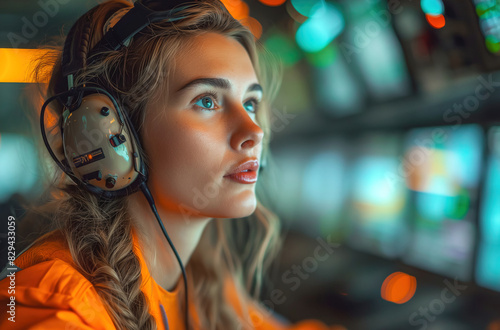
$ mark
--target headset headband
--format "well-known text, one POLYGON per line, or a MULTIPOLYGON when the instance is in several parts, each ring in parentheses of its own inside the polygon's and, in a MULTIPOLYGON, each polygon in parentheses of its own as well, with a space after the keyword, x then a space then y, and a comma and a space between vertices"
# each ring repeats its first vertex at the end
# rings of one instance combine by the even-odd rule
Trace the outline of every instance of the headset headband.
MULTIPOLYGON (((117 50, 124 46, 131 38, 150 24, 159 21, 177 21, 185 17, 175 15, 180 11, 195 5, 192 1, 180 0, 171 0, 159 2, 152 0, 137 0, 134 5, 102 38, 89 52, 87 57, 92 60, 95 60, 98 54, 108 50, 117 50), (180 7, 178 6, 187 2, 191 2, 191 4, 180 7), (153 6, 155 10, 149 9, 153 6)), ((89 23, 83 31, 75 31, 75 24, 70 30, 69 35, 74 37, 66 39, 63 52, 62 63, 62 74, 69 79, 69 88, 72 88, 72 76, 79 70, 85 67, 86 63, 85 55, 80 51, 82 46, 79 40, 90 43, 92 30, 89 23)), ((88 22, 93 12, 92 10, 87 15, 88 22)))

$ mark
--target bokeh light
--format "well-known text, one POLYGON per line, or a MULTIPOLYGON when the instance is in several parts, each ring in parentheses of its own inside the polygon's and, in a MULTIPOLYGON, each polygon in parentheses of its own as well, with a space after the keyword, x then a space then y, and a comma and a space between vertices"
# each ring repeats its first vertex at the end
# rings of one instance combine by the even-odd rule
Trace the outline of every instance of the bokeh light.
POLYGON ((296 41, 300 48, 307 52, 317 52, 323 49, 339 35, 344 28, 344 20, 340 11, 334 6, 330 4, 321 4, 315 7, 315 13, 299 27, 296 33, 296 41))
POLYGON ((491 321, 488 325, 486 330, 500 330, 500 319, 496 319, 496 320, 491 321))
POLYGON ((442 15, 436 15, 426 14, 426 18, 429 24, 433 27, 437 29, 439 29, 445 26, 445 17, 442 15))
POLYGON ((248 17, 249 15, 249 8, 248 4, 243 1, 239 0, 221 0, 221 1, 229 12, 235 19, 240 20, 248 17))
POLYGON ((38 173, 37 153, 31 140, 25 136, 14 134, 3 133, 1 136, 0 153, 0 168, 3 168, 0 172, 0 202, 5 202, 14 194, 28 194, 33 192, 39 178, 38 173))
POLYGON ((489 51, 493 53, 496 53, 500 51, 500 41, 495 37, 496 36, 490 35, 486 37, 486 45, 489 51))
POLYGON ((285 66, 291 66, 298 62, 302 58, 302 54, 293 41, 284 34, 280 32, 277 32, 272 34, 265 40, 264 45, 268 51, 280 57, 282 61, 285 66))
MULTIPOLYGON (((0 82, 17 83, 31 83, 35 82, 31 71, 34 69, 37 59, 43 57, 51 50, 34 49, 0 48, 0 63, 2 63, 0 73, 0 82)), ((44 75, 48 78, 49 69, 48 67, 44 75)))
POLYGON ((444 14, 444 5, 442 1, 440 0, 421 0, 421 5, 422 9, 426 14, 435 15, 435 16, 444 14))
POLYGON ((306 53, 306 57, 310 64, 314 66, 319 68, 323 68, 327 67, 333 63, 337 59, 338 53, 338 49, 332 45, 328 45, 328 46, 318 52, 310 53, 306 53))
POLYGON ((495 7, 495 4, 491 3, 478 3, 476 6, 476 11, 477 15, 481 17, 482 16, 495 7))
POLYGON ((291 3, 297 12, 304 16, 310 17, 314 12, 315 10, 314 8, 318 5, 322 6, 326 4, 325 3, 324 0, 291 0, 291 3))
POLYGON ((286 0, 258 0, 262 3, 269 6, 278 6, 283 4, 286 0))
POLYGON ((254 18, 249 16, 239 21, 243 24, 243 25, 247 27, 252 33, 254 35, 255 39, 259 39, 261 37, 262 33, 262 26, 258 20, 254 18))
POLYGON ((292 4, 290 1, 286 3, 286 8, 287 12, 292 19, 301 24, 305 21, 308 17, 301 14, 296 10, 292 4))
POLYGON ((384 300, 392 302, 398 304, 402 304, 407 302, 414 296, 416 289, 417 282, 415 277, 402 272, 396 272, 389 275, 384 281, 382 285, 381 292, 381 296, 384 300))

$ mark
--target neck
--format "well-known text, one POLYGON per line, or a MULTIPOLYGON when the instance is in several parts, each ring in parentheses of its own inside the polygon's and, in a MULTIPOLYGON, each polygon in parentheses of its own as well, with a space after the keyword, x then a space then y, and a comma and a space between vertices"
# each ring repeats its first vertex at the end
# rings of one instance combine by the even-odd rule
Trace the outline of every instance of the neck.
MULTIPOLYGON (((146 199, 140 191, 129 196, 128 209, 129 213, 132 217, 133 225, 136 230, 138 241, 150 274, 159 285, 168 291, 172 291, 178 282, 181 275, 181 268, 157 220, 146 199)), ((185 268, 192 254, 199 242, 202 234, 207 224, 213 218, 203 217, 196 217, 190 216, 188 221, 183 213, 174 211, 177 208, 170 208, 157 205, 159 215, 169 237, 178 253, 185 268)))

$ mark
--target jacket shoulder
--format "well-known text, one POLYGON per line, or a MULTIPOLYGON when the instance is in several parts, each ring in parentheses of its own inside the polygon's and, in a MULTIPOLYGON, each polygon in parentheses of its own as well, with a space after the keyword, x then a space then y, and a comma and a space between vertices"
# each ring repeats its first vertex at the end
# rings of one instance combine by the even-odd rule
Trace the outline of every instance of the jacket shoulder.
POLYGON ((15 323, 15 329, 52 329, 57 328, 86 329, 116 329, 97 291, 90 281, 78 270, 73 260, 67 243, 61 231, 56 230, 45 234, 41 239, 21 253, 15 260, 13 265, 7 265, 7 274, 0 282, 0 303, 10 303, 14 299, 16 320, 12 322, 6 318, 10 315, 0 315, 0 329, 7 323, 11 328, 15 323), (8 270, 11 266, 14 270, 8 270))
POLYGON ((17 267, 23 269, 27 268, 42 262, 57 259, 61 260, 73 266, 75 266, 66 240, 63 234, 60 230, 54 230, 42 236, 37 243, 29 247, 19 255, 16 258, 14 262, 17 267))
MULTIPOLYGON (((5 279, 0 281, 0 303, 7 304, 14 300, 14 310, 16 329, 41 329, 67 327, 72 324, 72 329, 115 329, 112 321, 94 286, 80 273, 71 265, 60 259, 53 259, 44 261, 8 275, 5 279)), ((14 325, 6 318, 10 315, 1 315, 0 320, 0 325, 5 324, 14 325)))
POLYGON ((13 264, 8 263, 2 272, 2 277, 0 277, 0 289, 8 282, 15 282, 17 297, 17 292, 27 290, 32 292, 38 290, 55 294, 71 296, 75 296, 93 286, 76 268, 74 263, 66 241, 60 230, 55 230, 46 234, 35 244, 29 247, 19 255, 18 255, 13 264))
MULTIPOLYGON (((11 281, 15 282, 16 300, 19 296, 19 292, 28 293, 36 293, 33 297, 33 301, 37 301, 47 293, 47 296, 53 295, 72 297, 79 297, 87 293, 88 290, 93 287, 90 281, 87 279, 71 265, 60 259, 53 259, 38 263, 18 271, 8 273, 6 278, 0 281, 0 288, 2 292, 6 292, 5 288, 11 281)), ((47 302, 44 299, 44 304, 47 302)))
POLYGON ((0 272, 0 281, 6 278, 7 275, 38 264, 50 260, 61 260, 75 267, 68 245, 61 231, 59 230, 54 230, 44 235, 31 244, 18 254, 13 261, 9 261, 0 272))

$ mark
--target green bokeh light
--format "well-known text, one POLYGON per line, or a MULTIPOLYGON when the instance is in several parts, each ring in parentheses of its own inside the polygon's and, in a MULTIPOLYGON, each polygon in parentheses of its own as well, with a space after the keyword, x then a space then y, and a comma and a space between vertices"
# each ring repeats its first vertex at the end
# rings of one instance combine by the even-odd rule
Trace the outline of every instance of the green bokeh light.
POLYGON ((292 66, 298 62, 302 57, 302 52, 298 48, 294 41, 288 38, 285 34, 278 32, 272 34, 265 40, 264 45, 270 52, 281 58, 285 66, 292 66))
POLYGON ((337 47, 331 44, 326 47, 318 52, 310 53, 306 53, 306 57, 309 63, 314 66, 319 68, 323 68, 327 67, 333 63, 334 63, 338 55, 338 51, 337 47))
POLYGON ((494 36, 491 35, 486 37, 486 45, 489 51, 493 53, 498 53, 500 50, 500 43, 498 39, 494 36))

